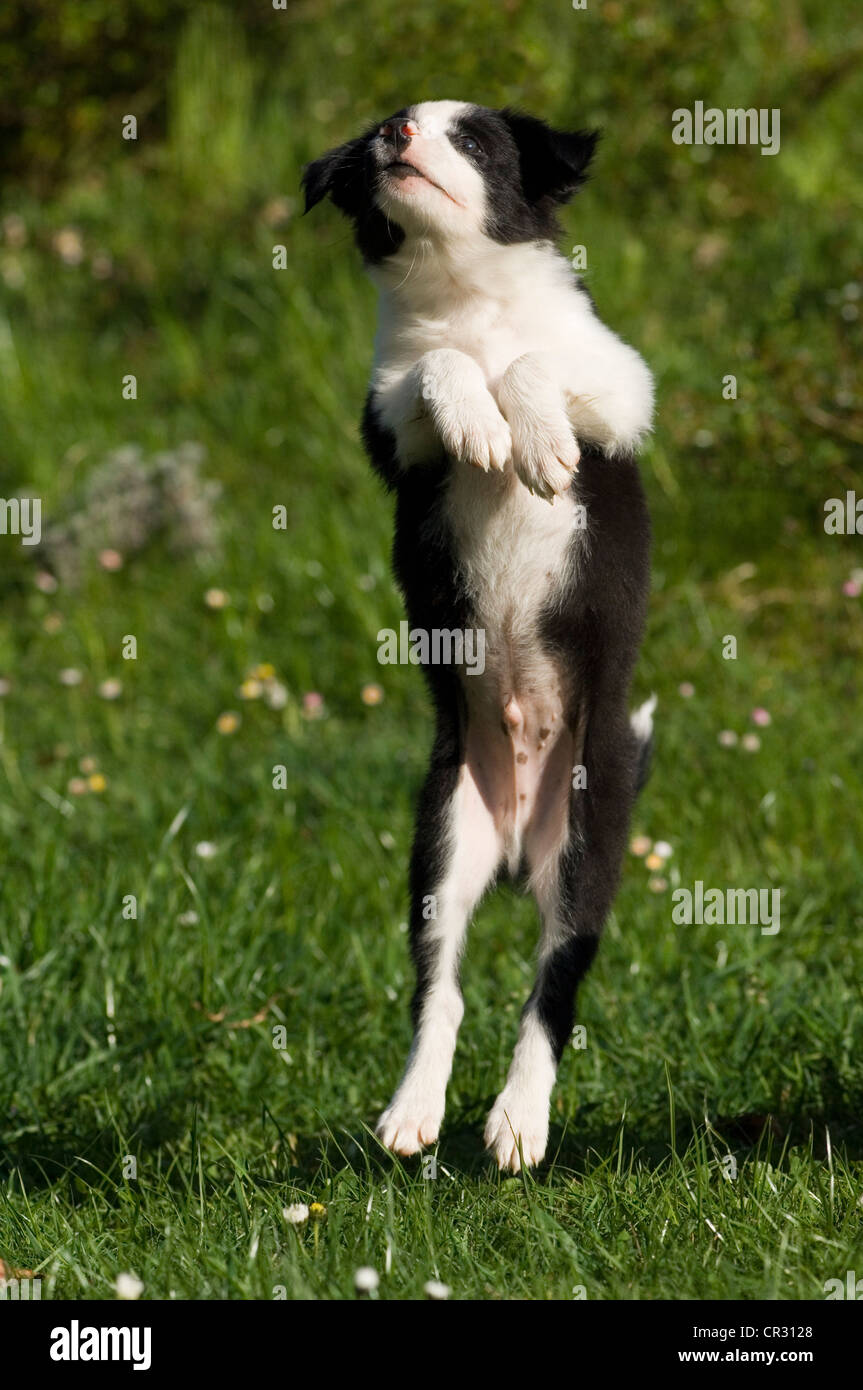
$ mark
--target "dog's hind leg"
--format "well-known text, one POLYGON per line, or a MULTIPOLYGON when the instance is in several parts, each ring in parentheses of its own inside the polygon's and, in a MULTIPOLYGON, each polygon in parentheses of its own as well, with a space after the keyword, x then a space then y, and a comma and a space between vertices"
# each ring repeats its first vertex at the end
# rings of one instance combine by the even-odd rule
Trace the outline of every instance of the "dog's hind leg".
POLYGON ((438 739, 420 800, 411 869, 411 945, 418 978, 413 1002, 414 1036, 405 1071, 391 1102, 378 1121, 377 1133, 384 1145, 406 1156, 437 1140, 445 1109, 445 1095, 463 1011, 458 966, 471 913, 494 875, 502 855, 500 834, 467 764, 458 762, 450 740, 443 736, 438 739))
MULTIPOLYGON (((614 713, 592 714, 587 721, 583 741, 576 734, 560 746, 582 770, 564 797, 556 790, 554 803, 539 800, 534 825, 525 840, 531 883, 543 922, 536 983, 522 1013, 518 1039, 504 1088, 492 1107, 485 1130, 485 1142, 500 1167, 516 1170, 539 1162, 544 1156, 548 1138, 549 1106, 557 1068, 572 1028, 577 987, 594 958, 605 919, 615 893, 637 773, 638 743, 622 706, 614 713)), ((559 776, 549 781, 549 789, 560 788, 559 776)))

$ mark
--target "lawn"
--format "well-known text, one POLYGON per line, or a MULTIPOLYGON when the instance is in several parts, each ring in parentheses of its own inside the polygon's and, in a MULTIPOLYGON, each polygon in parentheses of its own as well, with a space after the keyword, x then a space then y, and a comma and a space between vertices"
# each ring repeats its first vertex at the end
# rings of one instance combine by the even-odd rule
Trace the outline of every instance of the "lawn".
POLYGON ((44 1298, 112 1298, 118 1274, 136 1274, 148 1299, 349 1298, 359 1266, 379 1271, 379 1298, 414 1299, 436 1278, 458 1299, 824 1298, 824 1281, 863 1269, 863 737, 860 720, 863 541, 824 532, 824 502, 861 486, 863 303, 858 224, 863 197, 863 19, 813 2, 641 4, 346 3, 174 8, 177 42, 154 44, 161 6, 152 0, 128 43, 158 56, 95 90, 101 52, 116 53, 117 37, 60 6, 55 97, 33 82, 59 132, 8 174, 0 202, 0 461, 3 495, 42 498, 42 544, 0 535, 0 831, 0 1259, 42 1276, 44 1298), (374 295, 335 211, 301 218, 297 184, 304 162, 405 103, 444 95, 521 106, 558 123, 604 127, 594 178, 565 215, 565 247, 586 247, 586 280, 604 318, 644 353, 658 379, 658 425, 642 461, 655 529, 652 608, 633 698, 659 695, 655 770, 637 808, 632 833, 672 849, 659 867, 632 852, 600 955, 581 995, 578 1034, 560 1069, 548 1162, 532 1174, 502 1179, 482 1151, 483 1118, 502 1083, 531 981, 537 929, 532 902, 504 886, 479 909, 464 966, 465 1012, 442 1138, 429 1162, 394 1160, 372 1136, 409 1044, 406 872, 414 806, 431 736, 430 706, 415 667, 378 666, 376 633, 403 616, 388 564, 392 507, 363 459, 357 426, 373 347, 374 295), (674 145, 671 112, 695 103, 781 110, 782 149, 674 145), (671 893, 696 883, 781 889, 781 928, 674 924, 671 893), (315 1201, 326 1213, 292 1226, 283 1209, 315 1201), (138 140, 121 138, 122 116, 138 112, 138 140), (71 121, 57 115, 76 72, 71 121))

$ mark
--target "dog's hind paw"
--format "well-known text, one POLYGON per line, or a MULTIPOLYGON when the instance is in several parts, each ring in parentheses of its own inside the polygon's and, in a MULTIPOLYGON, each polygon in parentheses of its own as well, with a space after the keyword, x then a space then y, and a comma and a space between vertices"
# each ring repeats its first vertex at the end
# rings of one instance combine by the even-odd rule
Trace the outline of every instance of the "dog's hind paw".
POLYGON ((530 1168, 542 1161, 547 1147, 549 1124, 547 1104, 539 1106, 528 1098, 510 1093, 505 1089, 497 1099, 488 1117, 484 1137, 486 1146, 500 1169, 518 1173, 523 1165, 530 1168))
POLYGON ((385 1147, 403 1156, 409 1156, 418 1152, 424 1147, 437 1141, 443 1117, 443 1107, 418 1098, 400 1097, 398 1092, 377 1122, 376 1134, 385 1147))

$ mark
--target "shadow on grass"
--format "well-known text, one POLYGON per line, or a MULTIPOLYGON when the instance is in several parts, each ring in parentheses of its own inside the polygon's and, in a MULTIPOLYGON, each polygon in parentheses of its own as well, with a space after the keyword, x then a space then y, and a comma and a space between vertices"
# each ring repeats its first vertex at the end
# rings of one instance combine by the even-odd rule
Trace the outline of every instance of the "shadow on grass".
MULTIPOLYGON (((720 1162, 730 1154, 739 1161, 756 1157, 782 1170, 792 1150, 810 1149, 815 1160, 827 1161, 829 1151, 850 1161, 863 1158, 863 1081, 844 1077, 831 1061, 825 1061, 809 1076, 807 1090, 814 1099, 783 1108, 730 1115, 683 1113, 676 1117, 673 1146, 670 1140, 666 1107, 628 1117, 625 1125, 601 1121, 597 1105, 583 1104, 568 1124, 552 1121, 546 1161, 536 1172, 537 1180, 549 1186, 585 1179, 604 1165, 612 1172, 657 1171, 669 1165, 675 1154, 720 1162)), ((15 1135, 0 1144, 0 1182, 16 1174, 26 1190, 64 1187, 73 1206, 86 1201, 96 1189, 108 1203, 118 1202, 129 1189, 128 1158, 145 1156, 151 1173, 157 1153, 161 1185, 185 1192, 198 1183, 197 1088, 193 1069, 176 1092, 123 1118, 123 1141, 114 1126, 88 1123, 78 1095, 48 1122, 18 1112, 13 1116, 15 1135)), ((236 1117, 251 1150, 242 1162, 250 1179, 264 1189, 298 1184, 314 1192, 330 1174, 351 1172, 359 1178, 390 1172, 396 1163, 410 1176, 418 1177, 429 1154, 448 1171, 470 1180, 499 1181, 497 1172, 483 1145, 483 1125, 494 1096, 455 1109, 447 1118, 440 1144, 419 1157, 401 1158, 390 1155, 364 1126, 341 1130, 325 1126, 298 1134, 262 1098, 252 1099, 256 1114, 236 1117)), ((201 1165, 205 1184, 233 1173, 227 1159, 207 1156, 201 1165)))
MULTIPOLYGON (((782 1171, 792 1150, 807 1149, 817 1161, 827 1161, 830 1152, 851 1161, 863 1159, 863 1083, 848 1084, 831 1062, 824 1062, 812 1081, 818 1100, 792 1108, 725 1114, 685 1114, 676 1119, 673 1146, 670 1141, 667 1109, 628 1119, 626 1125, 604 1123, 591 1115, 592 1106, 582 1105, 570 1125, 552 1121, 546 1161, 537 1171, 538 1180, 552 1184, 585 1178, 603 1164, 622 1173, 638 1168, 657 1171, 698 1146, 707 1159, 719 1162, 731 1154, 739 1161, 759 1158, 782 1171)), ((475 1102, 454 1112, 445 1123, 440 1143, 420 1156, 405 1158, 390 1155, 366 1129, 299 1135, 292 1153, 293 1168, 306 1178, 310 1173, 349 1169, 360 1177, 371 1168, 384 1173, 397 1163, 409 1174, 420 1175, 424 1156, 433 1154, 438 1164, 466 1178, 497 1180, 497 1173, 484 1148, 482 1138, 485 1116, 495 1097, 489 1096, 483 1104, 475 1102)))
POLYGON ((95 1188, 108 1200, 129 1177, 129 1160, 151 1155, 160 1148, 177 1145, 189 1131, 189 1107, 178 1099, 174 1102, 161 1102, 123 1123, 128 1135, 122 1145, 113 1126, 82 1123, 77 1100, 47 1123, 19 1112, 13 1117, 17 1136, 0 1144, 0 1182, 16 1174, 25 1190, 29 1191, 66 1185, 69 1199, 73 1205, 86 1200, 95 1188))

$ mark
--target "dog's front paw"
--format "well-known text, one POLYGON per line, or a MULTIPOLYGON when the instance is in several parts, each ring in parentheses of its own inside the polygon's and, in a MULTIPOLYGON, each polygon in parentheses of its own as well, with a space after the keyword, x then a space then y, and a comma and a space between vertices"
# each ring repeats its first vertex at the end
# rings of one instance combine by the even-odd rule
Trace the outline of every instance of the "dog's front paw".
POLYGON ((540 1098, 533 1097, 507 1085, 497 1099, 488 1117, 484 1137, 486 1146, 501 1170, 520 1171, 523 1161, 526 1168, 538 1164, 544 1157, 548 1140, 549 1120, 547 1103, 540 1098))
POLYGON ((436 413, 437 426, 445 451, 457 460, 488 471, 503 471, 511 455, 512 445, 510 428, 490 394, 442 406, 436 413))
POLYGON ((551 421, 521 415, 511 422, 513 465, 517 475, 528 489, 549 501, 569 489, 580 458, 580 449, 568 421, 562 413, 560 419, 551 421))
POLYGON ((434 1143, 438 1139, 444 1112, 444 1104, 418 1092, 410 1092, 403 1095, 398 1091, 379 1119, 376 1128, 376 1135, 386 1147, 400 1155, 407 1156, 417 1153, 423 1146, 434 1143))

